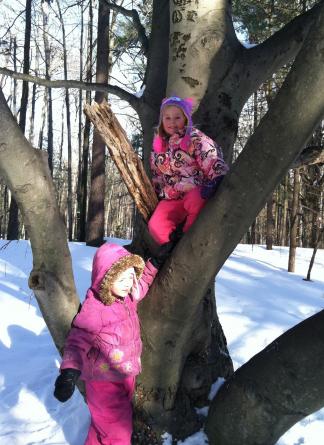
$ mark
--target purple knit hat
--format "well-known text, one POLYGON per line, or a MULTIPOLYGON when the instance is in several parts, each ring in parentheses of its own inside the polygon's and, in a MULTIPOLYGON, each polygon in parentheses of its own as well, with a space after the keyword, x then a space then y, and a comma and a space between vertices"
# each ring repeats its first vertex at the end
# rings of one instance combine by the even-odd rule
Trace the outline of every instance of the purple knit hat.
POLYGON ((172 96, 162 100, 160 111, 159 124, 158 123, 157 133, 154 138, 153 143, 153 150, 157 153, 161 153, 165 152, 167 143, 163 137, 162 128, 162 120, 163 110, 168 106, 175 106, 181 109, 185 116, 187 120, 186 132, 184 136, 181 141, 180 146, 183 150, 187 150, 190 144, 190 136, 193 124, 192 123, 192 116, 193 106, 194 102, 192 98, 188 98, 182 99, 177 96, 172 96))

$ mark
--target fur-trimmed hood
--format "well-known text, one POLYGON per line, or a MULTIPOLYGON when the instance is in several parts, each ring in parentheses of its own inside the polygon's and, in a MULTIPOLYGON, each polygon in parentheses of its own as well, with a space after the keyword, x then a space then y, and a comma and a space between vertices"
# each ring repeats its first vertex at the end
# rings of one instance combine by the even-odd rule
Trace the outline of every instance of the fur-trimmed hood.
POLYGON ((111 285, 118 275, 130 267, 134 267, 137 280, 141 278, 145 265, 144 261, 140 256, 129 253, 124 247, 114 244, 106 243, 97 250, 93 260, 91 289, 100 299, 105 305, 110 305, 117 299, 111 292, 111 285))

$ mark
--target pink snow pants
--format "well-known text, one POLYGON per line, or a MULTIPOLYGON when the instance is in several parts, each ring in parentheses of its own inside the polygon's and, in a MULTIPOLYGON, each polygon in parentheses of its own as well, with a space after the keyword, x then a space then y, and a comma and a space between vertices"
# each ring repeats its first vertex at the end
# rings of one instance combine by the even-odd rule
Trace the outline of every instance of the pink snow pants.
POLYGON ((135 386, 135 377, 129 377, 120 382, 100 381, 90 381, 86 382, 87 403, 91 416, 91 421, 85 445, 130 445, 132 432, 132 398, 135 386))
POLYGON ((169 235, 175 230, 176 226, 185 221, 183 232, 187 231, 196 219, 201 209, 203 208, 207 201, 200 196, 200 187, 196 187, 185 194, 184 198, 180 200, 160 200, 148 223, 148 228, 150 233, 157 243, 162 244, 169 242, 169 235))

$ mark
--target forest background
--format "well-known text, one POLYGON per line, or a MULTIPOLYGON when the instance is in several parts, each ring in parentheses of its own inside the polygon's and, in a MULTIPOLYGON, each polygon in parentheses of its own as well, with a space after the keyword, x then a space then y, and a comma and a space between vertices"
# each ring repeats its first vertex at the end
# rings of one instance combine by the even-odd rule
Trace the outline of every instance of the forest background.
POLYGON ((323 247, 323 182, 324 48, 324 1, 263 2, 168 0, 148 2, 33 2, 29 0, 25 4, 2 2, 1 68, 0 117, 0 170, 4 180, 1 184, 1 236, 9 239, 30 238, 33 252, 33 269, 28 280, 57 349, 62 352, 65 337, 79 304, 66 240, 86 241, 88 245, 99 246, 108 234, 144 242, 145 234, 140 235, 141 221, 97 131, 83 113, 83 107, 93 99, 101 105, 107 98, 113 102, 133 145, 147 167, 154 127, 157 123, 159 106, 164 95, 176 92, 183 96, 192 95, 199 105, 193 117, 197 125, 220 144, 231 167, 215 196, 208 202, 190 231, 183 237, 161 271, 140 310, 144 346, 143 371, 138 380, 135 411, 149 444, 163 431, 168 430, 177 438, 186 437, 202 425, 194 407, 204 404, 211 384, 218 376, 229 380, 213 402, 208 417, 210 443, 232 444, 237 443, 273 443, 296 421, 323 406, 322 354, 323 311, 308 319, 276 340, 276 347, 264 349, 235 373, 218 317, 213 283, 216 275, 238 242, 265 243, 270 251, 273 244, 290 246, 288 270, 293 272, 296 247, 323 247), (137 114, 125 107, 126 102, 137 114), (285 390, 280 391, 278 380, 285 390))
MULTIPOLYGON (((93 91, 63 88, 64 80, 60 86, 48 83, 51 88, 35 83, 29 84, 7 76, 3 72, 0 82, 12 112, 32 145, 49 153, 49 161, 61 214, 66 224, 69 239, 83 241, 92 237, 87 232, 87 216, 91 187, 95 187, 90 178, 92 156, 93 128, 83 112, 84 103, 91 103, 95 96, 93 91)), ((20 2, 3 0, 1 6, 0 66, 16 72, 51 81, 73 79, 82 82, 96 82, 97 41, 104 38, 98 34, 98 3, 92 0, 75 2, 63 1, 20 2)), ((270 250, 272 244, 313 247, 321 234, 323 225, 323 155, 290 170, 274 191, 242 240, 247 243, 266 243, 270 250)), ((144 28, 149 32, 152 16, 152 3, 123 1, 110 11, 109 30, 105 35, 108 75, 108 99, 127 133, 135 150, 141 155, 143 141, 140 123, 136 114, 123 99, 128 99, 128 95, 141 95, 145 84, 145 52, 138 37, 132 14, 135 7, 144 28)), ((247 47, 261 43, 297 15, 309 9, 316 1, 233 1, 234 26, 240 39, 247 47)), ((104 164, 105 187, 101 191, 104 195, 104 236, 132 238, 136 211, 134 204, 107 150, 104 164)), ((247 102, 242 111, 231 161, 235 160, 268 108, 269 104, 282 84, 289 67, 284 67, 258 88, 247 102)), ((17 207, 6 184, 0 177, 0 234, 2 238, 15 239, 28 237, 17 207)), ((320 123, 307 145, 318 153, 318 148, 323 146, 323 123, 320 123)), ((323 241, 320 237, 319 246, 323 248, 323 241)))

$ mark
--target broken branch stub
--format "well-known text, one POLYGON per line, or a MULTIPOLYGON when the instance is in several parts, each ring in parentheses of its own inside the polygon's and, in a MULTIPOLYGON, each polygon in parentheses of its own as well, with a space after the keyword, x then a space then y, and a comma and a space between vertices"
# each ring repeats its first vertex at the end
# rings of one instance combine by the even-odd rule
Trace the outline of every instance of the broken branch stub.
POLYGON ((101 136, 108 148, 110 155, 119 171, 123 180, 139 211, 147 222, 158 203, 158 200, 152 184, 145 171, 141 160, 134 150, 118 120, 107 103, 101 104, 95 102, 91 105, 86 104, 84 108, 84 112, 91 121, 101 136))

